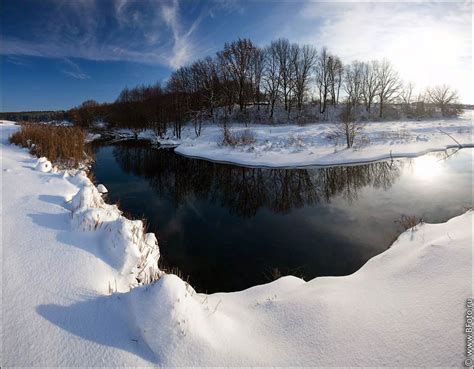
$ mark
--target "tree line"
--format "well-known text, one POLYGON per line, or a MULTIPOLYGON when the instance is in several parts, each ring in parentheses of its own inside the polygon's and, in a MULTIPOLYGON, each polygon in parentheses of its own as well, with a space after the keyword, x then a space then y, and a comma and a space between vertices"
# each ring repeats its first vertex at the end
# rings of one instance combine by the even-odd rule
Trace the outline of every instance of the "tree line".
POLYGON ((264 47, 259 47, 248 39, 239 39, 226 45, 214 55, 196 61, 173 72, 166 83, 123 89, 114 103, 99 104, 92 100, 87 101, 69 112, 73 122, 83 126, 88 126, 97 119, 102 119, 113 125, 137 129, 152 128, 161 136, 171 127, 175 136, 180 137, 182 125, 190 120, 195 123, 196 135, 200 134, 201 122, 232 119, 238 121, 248 121, 252 116, 272 123, 277 107, 286 118, 297 120, 303 116, 308 105, 318 107, 319 119, 325 119, 329 110, 343 103, 354 111, 365 111, 368 116, 386 117, 387 106, 395 104, 411 116, 424 116, 432 114, 435 108, 445 117, 458 113, 456 92, 447 86, 437 86, 415 96, 413 83, 404 84, 392 64, 387 60, 357 61, 344 65, 339 57, 324 47, 319 50, 310 45, 300 45, 281 38, 264 47))

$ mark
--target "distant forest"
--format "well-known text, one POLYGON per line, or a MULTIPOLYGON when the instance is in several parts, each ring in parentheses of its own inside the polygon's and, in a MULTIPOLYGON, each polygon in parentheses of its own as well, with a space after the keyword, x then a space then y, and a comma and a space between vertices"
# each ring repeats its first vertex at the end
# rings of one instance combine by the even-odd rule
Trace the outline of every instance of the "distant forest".
POLYGON ((0 119, 2 120, 19 121, 17 122, 26 121, 34 122, 55 121, 62 121, 70 119, 68 111, 34 111, 12 112, 0 112, 0 119))
MULTIPOLYGON (((250 39, 239 39, 226 45, 214 55, 195 61, 190 65, 181 67, 172 73, 166 84, 145 85, 123 89, 114 103, 100 104, 93 100, 89 100, 67 112, 40 112, 22 113, 22 120, 36 120, 40 114, 47 113, 47 119, 68 119, 81 126, 88 127, 97 120, 104 121, 114 126, 136 129, 152 128, 161 136, 171 128, 175 136, 180 137, 183 123, 192 122, 198 127, 195 132, 199 135, 201 122, 212 121, 226 122, 230 120, 240 122, 258 121, 269 123, 275 122, 277 113, 280 119, 302 123, 329 119, 328 111, 337 112, 343 110, 337 106, 350 107, 366 119, 375 118, 393 118, 393 105, 407 117, 424 117, 436 114, 446 116, 457 115, 460 109, 456 92, 448 86, 435 86, 415 95, 415 87, 411 82, 403 83, 396 70, 388 60, 356 61, 346 65, 325 47, 319 50, 310 45, 291 43, 286 39, 279 39, 262 48, 257 46, 250 39)), ((3 113, 7 120, 14 116, 3 113)))

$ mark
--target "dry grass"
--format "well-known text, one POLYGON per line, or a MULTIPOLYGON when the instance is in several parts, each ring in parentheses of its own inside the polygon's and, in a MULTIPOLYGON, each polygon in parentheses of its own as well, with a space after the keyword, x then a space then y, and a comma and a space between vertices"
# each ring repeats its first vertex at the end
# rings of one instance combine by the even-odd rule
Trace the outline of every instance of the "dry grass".
MULTIPOLYGON (((164 266, 162 263, 159 267, 160 270, 167 274, 172 274, 177 276, 181 279, 187 283, 189 283, 189 275, 185 275, 177 266, 168 268, 164 266)), ((162 260, 160 257, 159 262, 163 261, 162 260)))
POLYGON ((10 138, 10 142, 30 149, 30 153, 39 157, 46 157, 52 162, 60 166, 64 166, 68 168, 75 168, 88 159, 88 154, 86 153, 85 134, 81 128, 77 127, 57 126, 53 125, 25 123, 21 125, 21 129, 14 133, 10 138))
POLYGON ((417 230, 417 226, 423 224, 424 222, 422 218, 414 216, 405 215, 401 215, 399 219, 395 221, 399 228, 396 232, 388 247, 389 249, 398 238, 401 234, 411 229, 412 232, 415 232, 417 230))
POLYGON ((399 226, 403 232, 409 229, 417 230, 416 229, 415 227, 419 224, 423 223, 423 219, 415 216, 412 216, 402 215, 399 220, 395 221, 399 226))

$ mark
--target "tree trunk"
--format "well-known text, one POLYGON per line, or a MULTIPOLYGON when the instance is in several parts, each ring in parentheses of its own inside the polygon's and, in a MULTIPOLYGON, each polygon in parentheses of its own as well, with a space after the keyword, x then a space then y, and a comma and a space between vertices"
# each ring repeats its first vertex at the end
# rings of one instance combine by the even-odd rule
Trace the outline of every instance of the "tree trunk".
POLYGON ((270 114, 270 118, 273 118, 274 108, 275 103, 276 99, 274 97, 271 101, 271 107, 270 114))

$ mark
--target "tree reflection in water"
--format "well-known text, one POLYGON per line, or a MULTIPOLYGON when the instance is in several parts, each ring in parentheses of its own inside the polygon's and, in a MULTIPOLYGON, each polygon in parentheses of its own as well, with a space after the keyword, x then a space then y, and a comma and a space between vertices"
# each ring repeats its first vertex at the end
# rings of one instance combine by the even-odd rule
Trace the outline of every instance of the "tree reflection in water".
POLYGON ((260 208, 267 208, 276 213, 283 214, 289 213, 293 209, 322 202, 330 202, 332 197, 340 194, 349 202, 356 200, 361 189, 367 186, 388 189, 401 174, 403 161, 391 161, 377 162, 363 165, 300 169, 284 169, 250 168, 214 163, 202 160, 190 159, 175 154, 171 151, 151 149, 147 143, 130 141, 114 147, 114 157, 124 171, 147 178, 154 190, 164 197, 171 199, 176 207, 182 204, 190 197, 218 203, 240 217, 253 217, 260 208))
POLYGON ((272 276, 291 274, 310 279, 319 276, 347 275, 353 273, 372 257, 387 249, 399 230, 395 222, 403 214, 418 216, 429 222, 444 221, 461 213, 472 197, 472 151, 462 151, 446 160, 432 153, 433 158, 404 159, 361 165, 326 168, 278 169, 244 168, 182 157, 168 150, 155 149, 146 142, 131 141, 104 145, 97 149, 94 176, 108 187, 110 202, 119 202, 122 209, 135 217, 143 216, 147 219, 150 231, 157 233, 162 256, 161 261, 169 268, 177 267, 196 289, 203 292, 236 291, 269 281, 272 276), (433 160, 437 163, 436 177, 432 176, 433 160))

